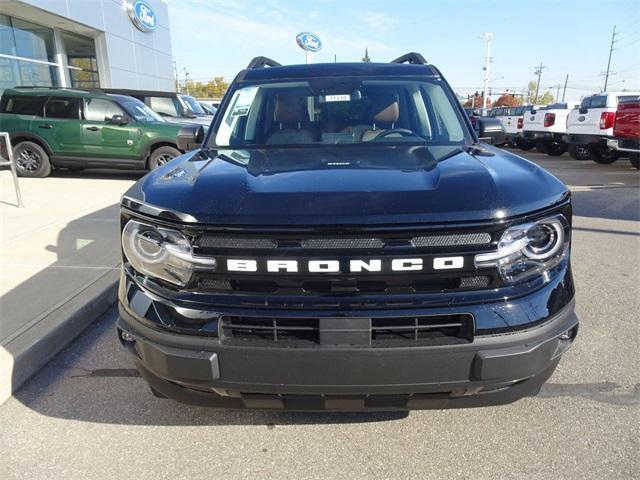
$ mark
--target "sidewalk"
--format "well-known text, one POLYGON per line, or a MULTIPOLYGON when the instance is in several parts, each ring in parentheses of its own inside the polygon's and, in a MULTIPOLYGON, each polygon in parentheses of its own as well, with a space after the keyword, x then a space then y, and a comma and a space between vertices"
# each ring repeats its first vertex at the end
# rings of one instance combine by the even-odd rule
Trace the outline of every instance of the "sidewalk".
POLYGON ((118 203, 121 196, 138 176, 125 173, 60 172, 57 176, 42 179, 20 179, 24 208, 16 208, 11 175, 4 169, 0 174, 0 404, 8 398, 16 389, 114 302, 120 261, 118 203))

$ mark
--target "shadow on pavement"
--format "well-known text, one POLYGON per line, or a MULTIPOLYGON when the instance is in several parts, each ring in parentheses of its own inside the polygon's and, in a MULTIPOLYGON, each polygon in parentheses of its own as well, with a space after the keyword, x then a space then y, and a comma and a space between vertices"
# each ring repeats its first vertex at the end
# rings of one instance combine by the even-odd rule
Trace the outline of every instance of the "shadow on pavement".
POLYGON ((617 220, 640 221, 640 195, 637 187, 619 188, 607 188, 595 189, 588 191, 572 191, 573 215, 576 216, 617 220))
POLYGON ((358 413, 322 412, 278 412, 247 410, 225 410, 183 405, 170 400, 154 398, 145 381, 140 378, 128 353, 122 349, 115 336, 115 323, 116 313, 114 308, 93 325, 73 344, 54 359, 24 388, 15 394, 15 398, 31 410, 48 417, 107 424, 176 426, 183 425, 264 425, 268 428, 274 428, 278 425, 299 424, 337 424, 379 422, 400 420, 408 417, 408 412, 380 412, 358 413))
POLYGON ((65 178, 90 179, 103 179, 107 180, 111 179, 118 180, 138 180, 148 172, 143 170, 126 170, 104 169, 68 170, 70 169, 56 169, 51 173, 50 177, 65 178))

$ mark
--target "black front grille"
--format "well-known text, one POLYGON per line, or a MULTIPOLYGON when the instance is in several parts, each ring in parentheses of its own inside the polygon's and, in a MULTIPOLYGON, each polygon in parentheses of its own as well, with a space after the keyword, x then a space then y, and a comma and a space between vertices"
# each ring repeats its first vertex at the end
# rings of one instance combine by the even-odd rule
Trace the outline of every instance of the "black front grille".
POLYGON ((444 276, 446 275, 416 278, 404 277, 398 275, 381 279, 348 279, 336 277, 312 280, 275 278, 270 280, 265 278, 258 279, 244 278, 219 279, 209 274, 199 275, 197 286, 199 291, 206 292, 268 293, 276 295, 320 295, 369 294, 394 294, 441 292, 471 290, 488 288, 493 283, 493 278, 488 275, 444 276))
POLYGON ((222 316, 219 323, 221 342, 228 345, 287 347, 345 346, 382 348, 447 345, 469 343, 473 341, 474 328, 473 317, 469 314, 367 318, 280 318, 268 317, 222 316))
POLYGON ((271 305, 279 298, 297 296, 303 303, 312 298, 342 297, 365 298, 377 295, 377 304, 384 304, 383 295, 390 299, 395 295, 462 292, 494 288, 502 285, 496 269, 476 269, 473 264, 474 254, 493 250, 504 226, 497 225, 484 227, 439 229, 417 229, 332 232, 323 233, 286 231, 260 232, 192 232, 195 255, 218 259, 218 271, 205 270, 196 271, 188 290, 215 294, 218 304, 233 304, 236 300, 245 301, 243 296, 252 297, 251 301, 271 305), (425 267, 419 271, 393 271, 392 260, 419 258, 425 267), (457 269, 435 268, 435 258, 464 257, 463 268, 457 269), (319 273, 308 266, 313 261, 339 262, 339 271, 319 273), (295 261, 297 271, 268 270, 267 261, 295 261), (228 268, 228 262, 234 259, 253 263, 253 270, 239 271, 228 268), (351 260, 359 260, 368 266, 355 271, 350 268, 351 260), (380 262, 377 270, 372 270, 371 259, 380 262))

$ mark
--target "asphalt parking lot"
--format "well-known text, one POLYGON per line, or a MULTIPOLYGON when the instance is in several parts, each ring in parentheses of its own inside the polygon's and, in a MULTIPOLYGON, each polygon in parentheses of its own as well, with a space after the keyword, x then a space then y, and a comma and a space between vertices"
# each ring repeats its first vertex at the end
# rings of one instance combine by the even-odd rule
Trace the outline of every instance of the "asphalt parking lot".
POLYGON ((114 336, 115 308, 109 311, 0 409, 0 470, 3 478, 210 478, 553 478, 579 479, 640 478, 640 355, 638 351, 640 300, 640 174, 624 159, 610 166, 572 160, 566 155, 559 158, 528 152, 525 156, 548 169, 573 188, 574 200, 573 266, 577 289, 577 311, 582 323, 577 343, 564 357, 557 371, 538 396, 506 406, 474 409, 383 414, 288 413, 216 410, 190 407, 153 397, 114 336))

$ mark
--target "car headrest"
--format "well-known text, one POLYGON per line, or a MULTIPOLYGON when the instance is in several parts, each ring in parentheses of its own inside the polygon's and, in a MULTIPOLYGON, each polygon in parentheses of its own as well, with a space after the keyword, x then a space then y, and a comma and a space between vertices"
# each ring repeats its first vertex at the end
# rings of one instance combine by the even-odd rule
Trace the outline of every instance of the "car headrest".
POLYGON ((396 123, 399 118, 399 103, 397 97, 394 95, 379 95, 373 99, 371 109, 373 116, 373 120, 377 123, 396 123))
POLYGON ((274 115, 274 121, 277 122, 287 124, 293 124, 303 122, 308 122, 309 120, 308 114, 302 104, 301 98, 282 95, 277 95, 275 98, 274 115))

